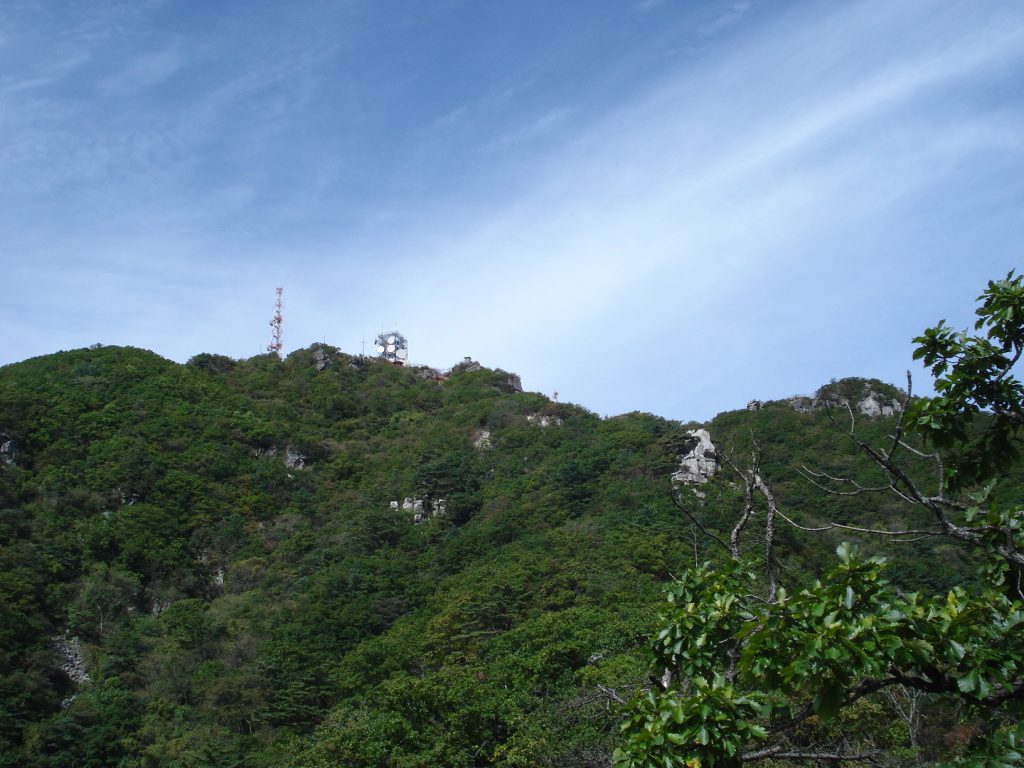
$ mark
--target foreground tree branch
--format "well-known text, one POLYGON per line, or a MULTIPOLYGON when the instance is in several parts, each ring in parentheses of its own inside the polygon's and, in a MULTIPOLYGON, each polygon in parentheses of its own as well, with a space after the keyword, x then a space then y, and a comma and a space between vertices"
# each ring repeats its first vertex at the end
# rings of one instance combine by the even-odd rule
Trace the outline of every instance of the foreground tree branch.
MULTIPOLYGON (((830 406, 827 416, 884 475, 884 483, 871 486, 804 468, 802 474, 815 486, 844 497, 887 492, 928 512, 930 525, 896 530, 831 523, 818 527, 799 524, 779 509, 756 448, 746 469, 725 458, 743 484, 743 501, 727 540, 689 517, 730 555, 730 563, 717 569, 707 565, 689 570, 670 588, 665 622, 652 641, 652 675, 663 684, 638 692, 630 703, 616 768, 678 767, 727 768, 754 761, 876 761, 881 752, 873 745, 828 735, 828 722, 892 691, 922 692, 932 701, 975 717, 978 737, 963 745, 960 766, 1019 764, 1024 747, 1024 510, 1000 508, 989 500, 988 489, 968 499, 958 495, 973 486, 992 483, 1020 459, 1019 445, 1024 427, 1024 388, 1010 372, 1024 354, 1024 281, 1011 273, 1005 281, 991 282, 982 297, 976 329, 987 329, 986 337, 953 332, 941 323, 918 338, 917 358, 932 366, 939 397, 912 401, 910 374, 903 412, 881 448, 859 438, 854 410, 844 402, 850 421, 842 426, 830 406), (805 532, 840 530, 886 537, 945 537, 988 556, 980 587, 970 594, 958 588, 932 598, 906 593, 885 582, 882 559, 864 559, 847 543, 837 548, 838 563, 812 584, 804 584, 791 593, 779 584, 774 554, 775 517, 805 532), (755 497, 766 499, 764 572, 755 572, 744 564, 741 539, 755 515, 755 497), (935 489, 929 494, 908 469, 908 458, 933 460, 935 489), (912 447, 907 436, 916 433, 936 450, 912 447), (978 437, 965 428, 975 417, 983 422, 978 437), (770 599, 756 597, 757 586, 767 587, 770 599), (796 739, 810 729, 815 738, 796 739)), ((905 711, 894 719, 914 721, 905 711)))

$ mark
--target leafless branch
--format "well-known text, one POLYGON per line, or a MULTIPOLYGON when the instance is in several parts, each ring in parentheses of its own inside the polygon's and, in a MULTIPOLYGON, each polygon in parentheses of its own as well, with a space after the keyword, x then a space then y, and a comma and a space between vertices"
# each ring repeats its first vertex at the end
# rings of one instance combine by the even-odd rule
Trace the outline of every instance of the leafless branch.
POLYGON ((754 486, 752 478, 758 472, 760 460, 760 451, 755 440, 751 455, 751 467, 748 471, 739 469, 728 454, 720 451, 720 458, 732 468, 744 481, 744 505, 739 518, 730 533, 729 542, 729 549, 733 557, 738 559, 740 555, 740 549, 739 538, 749 521, 754 511, 754 486))
POLYGON ((829 753, 825 752, 785 752, 783 746, 779 745, 754 752, 746 753, 740 758, 745 762, 753 761, 767 758, 778 759, 803 760, 864 761, 873 762, 873 758, 882 752, 878 750, 874 750, 852 754, 836 752, 829 753))
POLYGON ((702 524, 684 505, 680 503, 675 493, 670 493, 670 497, 674 505, 683 512, 700 531, 701 533, 720 544, 726 551, 732 554, 732 550, 726 542, 715 533, 705 528, 702 524))
POLYGON ((865 487, 860 485, 852 479, 835 477, 825 472, 815 472, 804 466, 799 467, 793 466, 799 473, 812 484, 831 495, 842 496, 856 496, 868 493, 894 490, 891 485, 872 487, 865 487), (818 482, 813 478, 823 478, 841 484, 854 485, 854 491, 841 491, 830 488, 818 482))
MULTIPOLYGON (((866 487, 846 478, 837 478, 823 472, 814 472, 804 467, 797 469, 803 477, 820 489, 833 495, 852 496, 882 491, 893 493, 898 498, 908 503, 928 510, 938 527, 937 531, 920 530, 896 532, 834 524, 818 528, 800 526, 784 516, 787 522, 802 530, 809 531, 839 529, 878 535, 902 535, 945 536, 976 547, 987 549, 1018 569, 1024 569, 1024 552, 1019 552, 1013 532, 1006 526, 965 526, 956 524, 946 516, 946 510, 963 511, 971 506, 946 497, 945 474, 940 457, 935 454, 926 454, 906 444, 902 439, 904 416, 900 420, 889 451, 877 450, 857 437, 854 431, 855 423, 851 415, 851 425, 848 430, 838 422, 830 408, 826 405, 826 411, 833 424, 839 429, 889 477, 889 486, 866 487), (907 472, 894 458, 897 448, 903 448, 920 457, 930 458, 937 463, 938 491, 935 495, 925 494, 907 472), (846 487, 852 486, 854 490, 841 490, 830 488, 818 482, 822 478, 846 487), (987 533, 996 533, 998 538, 982 537, 987 533)), ((908 394, 910 389, 911 381, 908 373, 908 394)))
POLYGON ((935 530, 905 530, 893 531, 869 528, 833 523, 819 527, 809 527, 800 525, 776 508, 776 513, 795 528, 808 532, 821 532, 836 529, 875 535, 894 536, 902 536, 917 535, 923 538, 943 535, 943 531, 935 530))
POLYGON ((937 461, 941 461, 941 456, 937 453, 926 453, 912 446, 901 440, 900 439, 899 445, 908 451, 922 458, 931 459, 937 461))
POLYGON ((608 698, 620 705, 624 706, 628 703, 624 698, 619 695, 617 691, 606 686, 598 685, 597 688, 608 698))
POLYGON ((766 566, 769 585, 768 601, 772 603, 776 601, 778 590, 778 573, 774 551, 775 521, 775 516, 778 510, 773 493, 768 483, 764 481, 759 473, 754 473, 753 480, 757 488, 765 498, 767 505, 765 539, 765 548, 766 566))
POLYGON ((911 373, 908 369, 907 373, 907 385, 906 394, 901 405, 900 415, 897 421, 896 429, 892 437, 892 443, 887 453, 888 457, 892 457, 901 445, 905 446, 903 439, 905 420, 907 416, 909 404, 912 397, 912 380, 911 373))

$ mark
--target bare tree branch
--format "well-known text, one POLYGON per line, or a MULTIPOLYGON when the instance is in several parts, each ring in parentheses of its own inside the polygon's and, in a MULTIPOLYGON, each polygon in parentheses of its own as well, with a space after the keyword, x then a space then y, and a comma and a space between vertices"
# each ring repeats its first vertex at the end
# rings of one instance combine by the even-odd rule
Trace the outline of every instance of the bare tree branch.
POLYGON ((751 470, 740 470, 728 455, 723 452, 719 454, 723 461, 729 465, 744 481, 744 505, 739 518, 730 533, 729 542, 729 549, 733 557, 737 559, 740 557, 740 549, 739 538, 749 521, 754 511, 754 486, 751 478, 758 472, 760 461, 760 451, 755 440, 751 455, 751 470))
POLYGON ((873 758, 882 752, 879 750, 875 750, 853 754, 835 752, 831 753, 819 752, 783 752, 784 748, 780 745, 753 752, 742 754, 741 759, 746 762, 768 758, 779 759, 803 760, 864 761, 874 762, 873 758))
POLYGON ((835 529, 844 530, 874 535, 895 536, 902 536, 917 535, 923 537, 943 536, 943 530, 924 530, 918 529, 891 531, 889 530, 868 528, 834 523, 819 527, 809 527, 800 525, 780 510, 776 509, 776 513, 795 528, 808 532, 821 532, 835 529))
MULTIPOLYGON (((938 532, 922 530, 895 532, 835 524, 816 529, 798 525, 783 515, 787 522, 802 530, 815 531, 838 529, 877 535, 905 535, 944 536, 973 546, 991 551, 1019 570, 1024 569, 1024 553, 1018 550, 1014 533, 1008 526, 967 526, 955 524, 946 514, 946 510, 963 511, 971 506, 946 497, 945 471, 940 457, 936 454, 927 454, 906 444, 902 438, 906 406, 900 418, 888 451, 877 450, 856 436, 852 408, 844 402, 851 416, 849 429, 840 424, 828 403, 825 409, 831 422, 839 429, 890 478, 887 486, 865 487, 848 478, 837 478, 823 472, 815 472, 804 467, 797 468, 798 472, 816 487, 832 495, 851 496, 879 492, 890 492, 903 501, 928 510, 938 527, 938 532), (925 494, 894 457, 901 447, 918 456, 936 461, 938 486, 936 495, 925 494), (817 481, 822 478, 849 488, 854 490, 836 490, 817 481), (992 538, 982 537, 986 533, 997 534, 992 538)), ((908 400, 912 380, 908 371, 908 400)))
POLYGON ((759 473, 754 473, 753 480, 757 488, 765 498, 767 503, 765 542, 765 548, 766 566, 769 585, 768 601, 772 603, 776 601, 778 590, 778 572, 774 549, 775 523, 775 516, 777 512, 777 507, 773 493, 768 483, 764 481, 759 473))
POLYGON ((674 505, 683 512, 700 531, 702 533, 718 543, 728 552, 732 555, 732 550, 728 544, 715 533, 705 528, 702 524, 684 505, 680 503, 675 493, 670 493, 670 497, 674 505))

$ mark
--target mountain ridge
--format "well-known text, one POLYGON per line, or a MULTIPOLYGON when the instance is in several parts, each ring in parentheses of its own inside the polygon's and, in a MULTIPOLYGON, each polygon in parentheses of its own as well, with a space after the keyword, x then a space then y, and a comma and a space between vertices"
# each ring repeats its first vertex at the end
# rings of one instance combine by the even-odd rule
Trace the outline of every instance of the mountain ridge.
MULTIPOLYGON (((910 511, 828 496, 803 483, 793 462, 818 460, 869 479, 873 468, 845 448, 823 405, 873 392, 880 401, 898 398, 898 390, 873 380, 849 379, 824 385, 804 411, 784 399, 724 413, 702 426, 635 412, 607 418, 527 391, 506 371, 456 365, 447 378, 314 345, 280 360, 274 354, 239 360, 203 353, 180 365, 144 349, 103 347, 55 353, 0 368, 0 432, 9 448, 0 469, 0 570, 6 615, 0 666, 6 700, 0 713, 1 765, 225 766, 230 765, 604 765, 616 730, 615 702, 640 682, 664 584, 694 560, 716 558, 670 490, 695 426, 708 427, 718 452, 736 462, 757 446, 780 494, 799 516, 860 521, 910 511)), ((908 587, 939 588, 962 579, 967 564, 959 553, 944 553, 943 568, 928 567, 931 550, 922 545, 893 572, 908 587)), ((807 537, 790 529, 779 536, 779 558, 794 578, 818 570, 836 544, 834 536, 807 537)), ((720 530, 736 507, 738 491, 726 466, 691 503, 705 526, 720 530)), ((860 415, 865 430, 883 436, 890 416, 860 415)))

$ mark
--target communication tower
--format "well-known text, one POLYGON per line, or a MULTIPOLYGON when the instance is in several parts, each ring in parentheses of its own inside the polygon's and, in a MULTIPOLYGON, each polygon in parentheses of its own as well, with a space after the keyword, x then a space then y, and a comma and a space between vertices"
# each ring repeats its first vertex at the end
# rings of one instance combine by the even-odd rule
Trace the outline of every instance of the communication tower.
POLYGON ((396 330, 389 332, 383 332, 377 336, 375 343, 377 352, 379 356, 397 365, 405 365, 408 357, 408 344, 406 338, 396 330))
POLYGON ((276 354, 279 359, 283 359, 282 327, 283 317, 283 287, 279 286, 276 289, 275 310, 273 318, 270 322, 272 330, 271 335, 271 341, 267 348, 269 352, 276 354))

